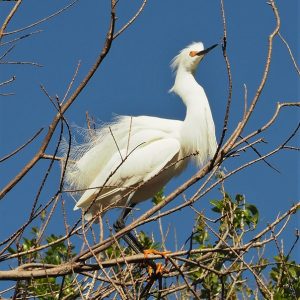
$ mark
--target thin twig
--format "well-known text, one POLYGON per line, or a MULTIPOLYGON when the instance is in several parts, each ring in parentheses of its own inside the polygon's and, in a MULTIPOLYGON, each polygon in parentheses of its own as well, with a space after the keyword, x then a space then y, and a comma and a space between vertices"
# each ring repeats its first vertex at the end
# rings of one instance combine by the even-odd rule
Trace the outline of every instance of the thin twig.
MULTIPOLYGON (((7 32, 6 31, 3 35, 5 36, 13 34, 26 30, 44 22, 58 15, 72 6, 77 2, 80 0, 76 0, 74 1, 68 5, 59 10, 52 14, 31 24, 22 28, 13 31, 7 32)), ((20 2, 21 2, 21 0, 17 1, 20 2)))
POLYGON ((147 2, 147 0, 143 0, 143 2, 136 14, 132 17, 132 19, 127 22, 118 32, 114 34, 113 39, 115 39, 131 25, 132 25, 132 23, 136 20, 143 10, 147 2))
POLYGON ((3 24, 0 29, 0 43, 2 38, 6 33, 4 32, 9 23, 18 9, 20 5, 22 2, 22 0, 18 0, 10 12, 7 16, 3 24))
POLYGON ((27 142, 26 142, 18 148, 14 150, 14 151, 0 159, 0 163, 10 158, 26 147, 28 145, 42 132, 44 128, 39 129, 27 142))
POLYGON ((300 70, 295 59, 293 54, 289 45, 282 35, 280 34, 282 33, 278 32, 278 35, 281 39, 287 48, 292 61, 297 72, 300 77, 300 70))

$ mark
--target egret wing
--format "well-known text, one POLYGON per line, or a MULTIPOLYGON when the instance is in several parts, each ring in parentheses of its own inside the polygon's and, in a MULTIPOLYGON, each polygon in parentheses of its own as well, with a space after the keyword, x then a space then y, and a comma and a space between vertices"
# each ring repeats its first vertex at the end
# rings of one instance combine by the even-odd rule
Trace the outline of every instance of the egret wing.
MULTIPOLYGON (((89 187, 97 176, 109 163, 112 159, 114 154, 120 149, 125 149, 129 152, 141 144, 150 142, 155 140, 167 138, 179 138, 179 134, 182 121, 145 116, 134 117, 124 116, 119 116, 112 123, 106 124, 96 130, 89 140, 82 145, 72 145, 70 156, 70 161, 67 167, 65 179, 70 189, 85 189, 89 187)), ((68 150, 68 144, 64 147, 68 150)))
POLYGON ((110 194, 112 195, 139 184, 147 181, 156 175, 168 165, 178 154, 180 150, 180 142, 176 139, 170 138, 166 138, 143 144, 138 147, 126 156, 124 155, 126 150, 122 149, 119 153, 115 153, 114 155, 102 171, 98 175, 92 183, 87 191, 85 191, 77 203, 74 209, 81 207, 87 207, 97 196, 97 201, 101 201, 101 198, 110 194), (103 185, 113 187, 108 193, 104 191, 103 185), (102 194, 101 188, 104 193, 102 194))

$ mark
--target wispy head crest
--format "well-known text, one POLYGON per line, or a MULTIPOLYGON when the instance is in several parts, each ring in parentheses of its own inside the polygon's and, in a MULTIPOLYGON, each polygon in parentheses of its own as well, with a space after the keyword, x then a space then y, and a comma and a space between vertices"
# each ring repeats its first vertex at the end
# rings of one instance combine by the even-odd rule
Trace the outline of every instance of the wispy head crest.
POLYGON ((170 65, 173 72, 175 72, 178 68, 181 63, 185 58, 186 54, 187 56, 190 51, 200 51, 204 49, 204 46, 202 42, 192 42, 192 43, 182 50, 180 51, 178 55, 173 58, 170 65))

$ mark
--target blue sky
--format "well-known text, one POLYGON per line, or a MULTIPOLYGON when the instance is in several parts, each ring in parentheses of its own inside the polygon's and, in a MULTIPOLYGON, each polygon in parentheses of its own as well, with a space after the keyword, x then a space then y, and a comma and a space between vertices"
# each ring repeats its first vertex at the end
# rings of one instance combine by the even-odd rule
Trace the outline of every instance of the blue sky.
MULTIPOLYGON (((185 113, 185 107, 177 96, 167 93, 173 83, 174 77, 169 67, 170 61, 180 50, 193 41, 203 41, 206 47, 221 41, 223 31, 219 1, 166 1, 150 1, 137 21, 115 41, 109 54, 87 87, 80 95, 66 115, 70 124, 84 126, 86 110, 98 121, 109 122, 114 114, 137 115, 150 115, 183 120, 185 113)), ((6 59, 10 61, 35 61, 44 67, 1 65, 0 83, 14 75, 18 78, 14 83, 4 88, 0 92, 14 92, 13 96, 1 97, 0 122, 0 158, 12 151, 28 139, 41 127, 46 128, 37 140, 11 160, 1 163, 1 188, 13 177, 32 156, 40 144, 49 124, 55 113, 52 105, 41 91, 39 85, 43 84, 50 95, 57 95, 62 98, 79 61, 81 65, 75 86, 79 83, 93 63, 104 40, 109 20, 109 1, 80 1, 66 12, 26 32, 31 32, 40 29, 44 31, 19 42, 6 59)), ((242 116, 244 101, 244 90, 243 83, 247 85, 249 101, 253 97, 261 79, 266 55, 268 34, 274 29, 275 22, 271 8, 262 0, 225 2, 228 31, 228 50, 233 76, 233 100, 229 126, 230 133, 242 116)), ((227 191, 233 195, 241 193, 261 211, 261 227, 275 219, 278 214, 287 210, 291 205, 299 200, 299 161, 297 153, 284 151, 268 160, 279 170, 280 175, 262 162, 230 178, 226 184, 227 191)), ((245 130, 244 134, 254 131, 271 117, 278 101, 299 101, 299 86, 296 73, 286 48, 280 40, 276 37, 270 75, 256 111, 245 130)), ((0 241, 8 236, 26 220, 48 161, 39 163, 0 203, 0 216, 1 220, 0 241)), ((196 76, 208 95, 216 126, 217 136, 221 133, 227 96, 227 79, 225 66, 220 46, 207 56, 200 66, 196 76)), ((17 29, 48 15, 70 2, 61 1, 32 1, 23 3, 7 30, 17 29)), ((282 21, 281 32, 299 58, 299 1, 276 1, 282 21)), ((279 144, 296 127, 299 117, 295 109, 287 109, 264 137, 269 143, 258 147, 263 154, 279 144)), ((118 18, 117 29, 121 27, 138 9, 138 1, 121 1, 117 11, 118 18)), ((165 225, 185 224, 185 229, 191 228, 194 218, 190 210, 183 210, 163 220, 165 225)), ((58 183, 60 171, 58 164, 51 175, 40 200, 41 204, 46 202, 58 183)), ((223 165, 229 171, 243 162, 253 159, 257 155, 249 151, 244 157, 232 159, 223 165)), ((283 236, 287 249, 293 240, 294 229, 299 225, 294 217, 283 236)), ((191 167, 180 177, 168 184, 167 193, 195 173, 195 168, 191 167)), ((209 200, 220 197, 220 193, 216 190, 198 202, 196 208, 209 210, 209 200)), ((61 215, 57 214, 48 230, 60 234, 64 232, 61 215)), ((65 195, 70 225, 79 217, 79 212, 72 212, 73 200, 65 195)), ((0 17, 2 21, 12 3, 0 2, 0 17)), ((140 205, 142 212, 152 204, 140 205)), ((7 47, 3 46, 0 53, 4 53, 7 47)), ((180 196, 175 203, 183 201, 180 196)), ((187 194, 192 195, 193 187, 187 194)), ((53 148, 54 142, 47 152, 53 148)))

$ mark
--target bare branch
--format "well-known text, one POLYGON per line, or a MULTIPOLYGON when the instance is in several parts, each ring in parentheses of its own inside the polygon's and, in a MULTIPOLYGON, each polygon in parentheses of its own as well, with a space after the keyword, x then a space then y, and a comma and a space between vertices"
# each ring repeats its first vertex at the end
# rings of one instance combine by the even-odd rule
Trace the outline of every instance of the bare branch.
POLYGON ((18 148, 9 154, 0 159, 0 163, 12 157, 27 146, 28 145, 42 132, 44 128, 39 129, 27 142, 26 142, 18 148))
POLYGON ((4 32, 6 28, 10 22, 14 15, 17 11, 19 7, 22 2, 22 0, 18 0, 10 12, 7 16, 5 20, 0 29, 0 43, 2 38, 6 33, 4 32))
MULTIPOLYGON (((38 25, 39 24, 40 24, 47 21, 52 18, 58 15, 66 10, 72 6, 77 2, 80 0, 74 0, 73 2, 54 13, 48 16, 33 23, 25 27, 9 32, 3 32, 3 36, 11 35, 28 29, 38 25)), ((20 2, 21 2, 21 0, 17 1, 20 2)))

